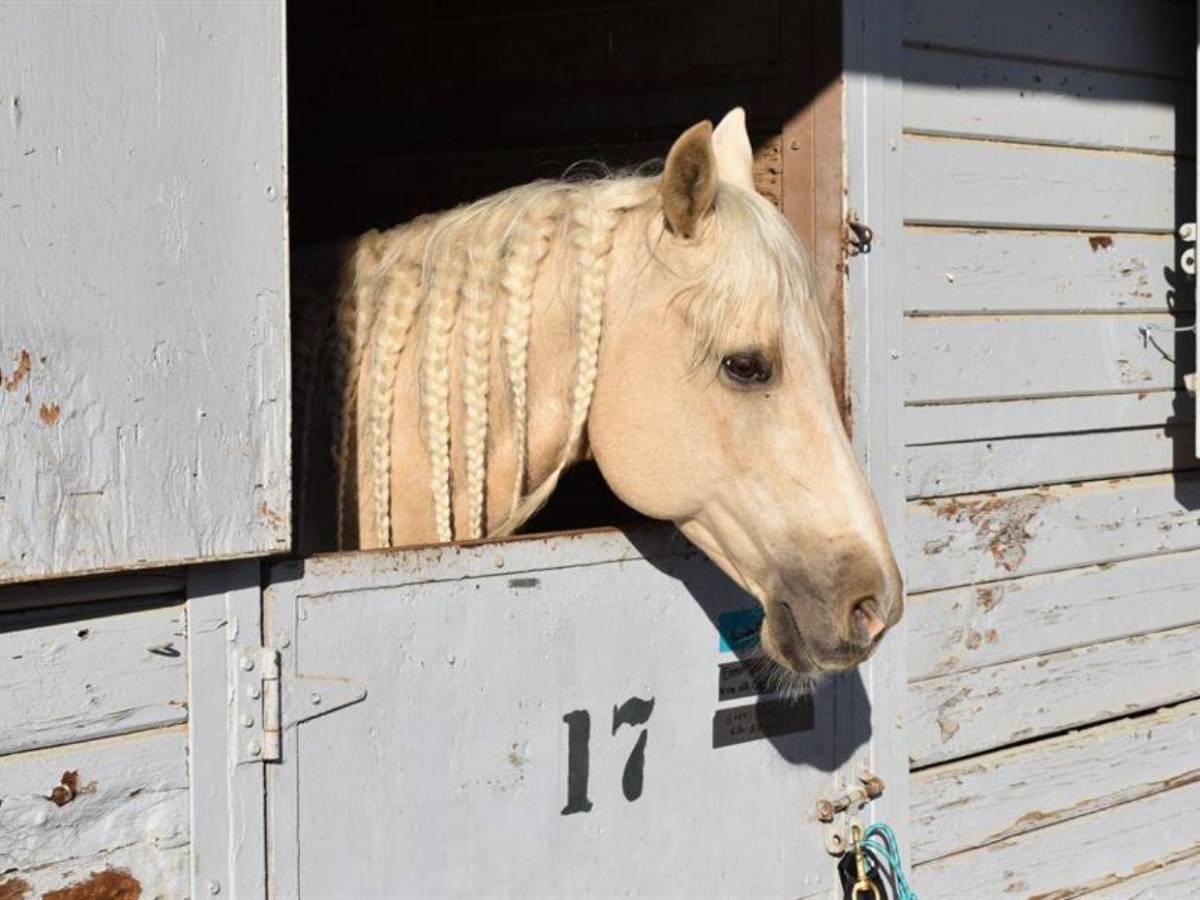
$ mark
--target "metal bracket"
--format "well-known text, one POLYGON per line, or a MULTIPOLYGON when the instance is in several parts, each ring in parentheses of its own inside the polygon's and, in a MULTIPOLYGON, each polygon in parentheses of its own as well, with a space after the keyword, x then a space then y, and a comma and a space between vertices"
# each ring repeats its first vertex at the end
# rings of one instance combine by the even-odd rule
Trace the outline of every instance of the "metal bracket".
POLYGON ((281 672, 280 650, 270 647, 247 647, 237 660, 236 693, 233 706, 238 736, 236 754, 238 764, 281 761, 282 733, 301 723, 328 714, 365 699, 367 692, 364 686, 344 678, 287 674, 281 672))
POLYGON ((883 794, 885 786, 881 779, 865 768, 858 776, 857 783, 851 785, 831 799, 820 798, 816 803, 815 814, 817 820, 828 825, 825 835, 825 849, 832 855, 841 856, 850 845, 850 829, 857 821, 857 814, 871 802, 883 794), (843 815, 843 822, 837 823, 838 815, 843 815))
MULTIPOLYGON (((1194 246, 1186 249, 1182 254, 1180 260, 1180 268, 1187 274, 1196 275, 1196 250, 1194 246)), ((1196 244, 1197 230, 1195 222, 1187 222, 1180 226, 1178 233, 1179 239, 1185 243, 1196 244)))
POLYGON ((873 240, 873 230, 865 224, 858 221, 852 213, 847 219, 846 226, 848 232, 846 239, 847 253, 849 257, 870 253, 873 240))

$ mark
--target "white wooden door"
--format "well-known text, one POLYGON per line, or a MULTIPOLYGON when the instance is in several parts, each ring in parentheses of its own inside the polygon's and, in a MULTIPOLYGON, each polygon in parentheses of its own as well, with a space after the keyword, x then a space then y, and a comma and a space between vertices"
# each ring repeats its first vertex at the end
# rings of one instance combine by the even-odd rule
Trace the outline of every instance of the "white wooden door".
POLYGON ((889 720, 885 710, 871 709, 858 671, 827 685, 813 697, 792 702, 769 694, 753 677, 758 607, 669 528, 630 533, 589 533, 477 546, 329 556, 274 567, 265 599, 264 632, 280 652, 283 738, 279 762, 267 763, 268 879, 273 897, 584 896, 829 896, 836 872, 813 806, 867 761, 872 717, 889 720))
POLYGON ((0 583, 266 553, 290 546, 286 254, 286 197, 282 0, 249 0, 237 3, 121 2, 61 3, 15 0, 0 5, 0 97, 4 138, 0 143, 0 563, 0 583))

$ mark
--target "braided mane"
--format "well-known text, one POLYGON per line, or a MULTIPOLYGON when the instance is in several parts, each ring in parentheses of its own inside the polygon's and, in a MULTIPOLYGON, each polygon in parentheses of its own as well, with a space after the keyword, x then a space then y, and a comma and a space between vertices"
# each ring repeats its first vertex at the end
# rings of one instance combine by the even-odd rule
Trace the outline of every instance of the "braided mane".
MULTIPOLYGON (((360 544, 392 545, 390 441, 400 360, 405 353, 418 354, 422 438, 429 463, 433 519, 440 542, 513 533, 543 504, 581 448, 596 378, 615 237, 622 222, 637 218, 646 224, 649 259, 663 233, 657 178, 624 176, 585 182, 543 181, 521 186, 438 215, 423 217, 383 233, 365 234, 344 269, 335 313, 337 367, 341 370, 341 405, 333 430, 338 478, 338 544, 348 544, 356 489, 371 498, 372 520, 357 523, 360 544), (561 292, 574 301, 574 372, 564 439, 550 475, 528 485, 528 359, 537 280, 556 246, 573 260, 561 292), (488 531, 487 490, 489 444, 496 440, 496 423, 489 422, 489 398, 504 390, 510 414, 505 438, 512 443, 516 469, 511 499, 500 524, 488 531), (466 497, 466 519, 455 522, 454 497, 460 489, 466 497), (465 461, 465 484, 455 484, 452 452, 465 461), (461 421, 461 448, 451 446, 452 421, 461 421), (496 355, 506 383, 495 385, 491 374, 496 355), (451 371, 460 371, 458 396, 452 396, 451 371)), ((810 266, 785 220, 768 202, 744 189, 722 183, 708 240, 714 245, 703 272, 681 276, 679 293, 696 330, 697 360, 714 354, 734 323, 755 322, 773 343, 788 339, 825 341, 825 329, 812 294, 810 266)))

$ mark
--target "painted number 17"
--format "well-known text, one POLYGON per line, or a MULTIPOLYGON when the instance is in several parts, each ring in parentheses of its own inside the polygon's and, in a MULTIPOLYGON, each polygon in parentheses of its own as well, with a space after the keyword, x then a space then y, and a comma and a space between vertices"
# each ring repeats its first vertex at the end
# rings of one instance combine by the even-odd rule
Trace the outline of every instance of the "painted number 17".
MULTIPOLYGON (((568 761, 567 802, 561 811, 562 815, 591 811, 593 805, 588 796, 591 718, 589 712, 581 709, 565 714, 563 720, 567 726, 568 761)), ((641 796, 643 788, 645 753, 649 730, 643 727, 625 765, 622 780, 622 790, 627 801, 633 802, 641 796)), ((644 699, 633 697, 613 708, 612 735, 623 725, 638 726, 646 725, 654 707, 654 697, 644 699)))

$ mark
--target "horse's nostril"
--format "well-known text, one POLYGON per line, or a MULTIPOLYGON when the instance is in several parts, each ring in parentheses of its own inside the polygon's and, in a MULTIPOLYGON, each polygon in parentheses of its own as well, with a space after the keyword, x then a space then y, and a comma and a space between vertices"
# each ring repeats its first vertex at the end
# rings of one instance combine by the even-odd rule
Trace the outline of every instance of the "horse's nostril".
POLYGON ((859 600, 854 606, 852 612, 852 618, 856 631, 867 636, 867 642, 873 642, 884 632, 887 626, 878 613, 878 608, 875 598, 868 597, 859 600))

